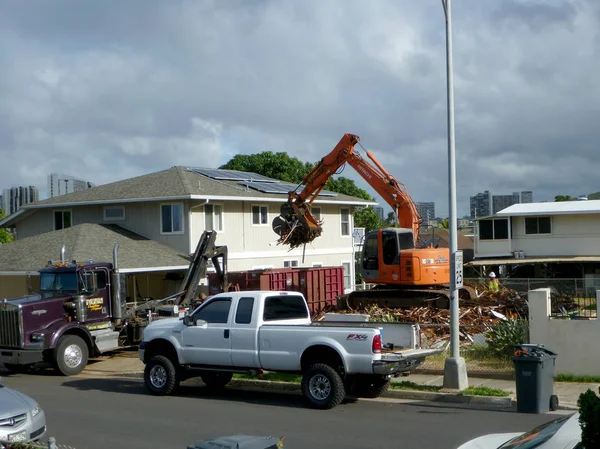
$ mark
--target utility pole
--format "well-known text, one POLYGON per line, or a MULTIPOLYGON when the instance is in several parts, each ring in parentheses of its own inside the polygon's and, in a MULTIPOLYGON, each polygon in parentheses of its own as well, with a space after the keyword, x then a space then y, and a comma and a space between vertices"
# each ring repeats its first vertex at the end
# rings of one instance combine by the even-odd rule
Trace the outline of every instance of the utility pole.
POLYGON ((447 94, 448 140, 448 153, 449 207, 449 239, 450 261, 450 329, 451 335, 450 342, 451 356, 445 360, 443 388, 447 389, 462 390, 468 387, 468 380, 465 359, 460 357, 459 322, 459 299, 458 290, 462 285, 462 275, 463 271, 462 252, 457 251, 457 222, 456 189, 455 137, 454 122, 453 64, 452 55, 452 37, 451 0, 442 0, 445 15, 446 31, 447 94))

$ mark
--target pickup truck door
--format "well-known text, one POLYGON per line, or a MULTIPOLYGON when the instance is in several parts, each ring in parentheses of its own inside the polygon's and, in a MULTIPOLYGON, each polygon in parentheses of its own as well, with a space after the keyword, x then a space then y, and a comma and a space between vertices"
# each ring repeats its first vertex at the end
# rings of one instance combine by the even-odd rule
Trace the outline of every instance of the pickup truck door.
POLYGON ((255 368, 260 367, 258 355, 258 345, 257 341, 258 337, 257 320, 257 305, 254 297, 249 296, 247 297, 241 297, 238 301, 237 307, 231 331, 231 351, 232 363, 234 367, 255 368))
POLYGON ((207 322, 207 326, 184 326, 182 332, 183 354, 185 363, 196 365, 232 366, 231 354, 230 319, 232 302, 232 298, 217 298, 206 303, 193 314, 194 320, 202 320, 207 322))

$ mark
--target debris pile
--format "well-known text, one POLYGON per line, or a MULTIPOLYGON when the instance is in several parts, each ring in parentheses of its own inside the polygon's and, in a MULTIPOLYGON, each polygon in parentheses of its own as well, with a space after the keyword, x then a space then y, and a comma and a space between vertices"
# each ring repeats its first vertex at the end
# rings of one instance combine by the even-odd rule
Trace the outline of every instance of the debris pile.
POLYGON ((303 220, 298 220, 288 231, 283 233, 278 240, 278 244, 283 244, 288 245, 291 250, 311 242, 322 234, 322 226, 313 227, 303 223, 303 220))

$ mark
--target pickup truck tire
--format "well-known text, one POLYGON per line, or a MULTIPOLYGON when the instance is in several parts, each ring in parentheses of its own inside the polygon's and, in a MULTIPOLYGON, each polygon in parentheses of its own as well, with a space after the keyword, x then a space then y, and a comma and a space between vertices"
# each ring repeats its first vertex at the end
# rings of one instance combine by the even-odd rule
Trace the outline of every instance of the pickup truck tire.
POLYGON ((390 383, 390 379, 385 376, 371 375, 366 376, 359 376, 355 379, 354 390, 354 394, 359 397, 368 398, 375 398, 380 397, 383 393, 389 389, 390 383))
POLYGON ((60 373, 65 376, 72 376, 81 373, 85 368, 88 362, 89 352, 87 345, 82 338, 76 335, 63 335, 60 339, 54 353, 54 361, 53 359, 54 368, 60 373))
POLYGON ((328 365, 319 363, 311 366, 303 375, 301 386, 302 392, 305 398, 310 402, 313 407, 320 409, 330 409, 335 407, 341 403, 345 398, 346 394, 343 381, 340 376, 333 368, 328 365))
POLYGON ((208 387, 216 390, 224 388, 231 380, 233 376, 233 373, 219 372, 207 372, 200 375, 204 384, 208 387))
POLYGON ((162 396, 169 395, 175 391, 179 385, 179 380, 176 369, 172 361, 168 358, 161 355, 150 357, 150 360, 146 363, 144 371, 144 379, 146 387, 153 395, 162 396))

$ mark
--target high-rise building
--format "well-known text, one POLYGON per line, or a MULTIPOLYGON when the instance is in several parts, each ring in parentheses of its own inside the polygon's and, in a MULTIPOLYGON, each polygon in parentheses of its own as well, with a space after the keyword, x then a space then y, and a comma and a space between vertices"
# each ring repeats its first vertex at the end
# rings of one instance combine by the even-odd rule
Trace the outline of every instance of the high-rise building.
POLYGON ((39 199, 39 190, 33 186, 21 186, 3 190, 3 209, 6 216, 10 215, 18 211, 23 205, 38 201, 39 199))
POLYGON ((514 192, 510 195, 493 195, 492 199, 493 209, 493 215, 500 211, 504 209, 520 202, 520 196, 519 192, 514 192))
POLYGON ((479 193, 474 196, 470 197, 470 217, 473 218, 481 217, 491 215, 492 212, 491 207, 491 196, 490 192, 486 190, 482 193, 479 193))
POLYGON ((3 210, 4 211, 3 196, 4 195, 0 195, 0 208, 2 208, 3 210))
POLYGON ((533 203, 533 192, 531 191, 521 191, 520 195, 521 203, 533 203))
POLYGON ((374 210, 378 218, 383 221, 384 219, 384 208, 380 206, 374 206, 374 210))
POLYGON ((87 189, 96 186, 92 183, 87 181, 77 179, 71 176, 53 173, 47 177, 48 183, 48 194, 50 198, 87 189))
POLYGON ((435 202, 415 202, 416 209, 421 217, 423 224, 429 224, 431 220, 435 218, 435 202))

